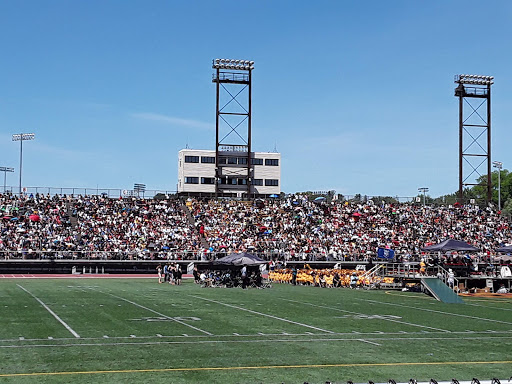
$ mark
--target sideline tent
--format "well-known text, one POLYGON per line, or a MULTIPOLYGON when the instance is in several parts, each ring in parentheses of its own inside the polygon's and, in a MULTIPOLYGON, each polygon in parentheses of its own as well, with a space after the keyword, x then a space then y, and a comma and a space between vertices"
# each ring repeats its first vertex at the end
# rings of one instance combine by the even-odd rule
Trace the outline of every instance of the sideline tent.
POLYGON ((248 265, 248 266, 253 265, 259 265, 267 262, 252 254, 248 253, 243 253, 233 253, 217 260, 213 261, 213 265, 231 265, 235 266, 248 265))
POLYGON ((497 249, 496 250, 497 252, 504 253, 512 253, 512 245, 508 245, 510 246, 504 246, 497 249))
POLYGON ((443 252, 446 251, 463 251, 474 252, 479 250, 479 249, 463 241, 451 239, 447 239, 441 242, 441 243, 421 248, 424 251, 432 251, 430 252, 439 251, 443 252))

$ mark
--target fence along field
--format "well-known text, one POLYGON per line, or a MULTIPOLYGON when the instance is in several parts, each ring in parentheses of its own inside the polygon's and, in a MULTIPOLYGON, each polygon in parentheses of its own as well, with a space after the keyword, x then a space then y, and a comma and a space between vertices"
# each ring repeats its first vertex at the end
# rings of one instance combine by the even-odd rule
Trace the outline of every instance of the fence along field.
POLYGON ((461 305, 442 304, 425 295, 406 292, 373 291, 277 285, 270 289, 236 289, 204 288, 187 281, 182 287, 156 283, 156 279, 58 279, 3 279, 0 283, 0 297, 3 325, 0 329, 0 377, 11 382, 147 382, 217 382, 228 383, 251 382, 276 383, 319 382, 386 382, 390 379, 405 382, 412 378, 421 381, 437 380, 506 379, 511 374, 512 328, 510 299, 470 300, 461 305))

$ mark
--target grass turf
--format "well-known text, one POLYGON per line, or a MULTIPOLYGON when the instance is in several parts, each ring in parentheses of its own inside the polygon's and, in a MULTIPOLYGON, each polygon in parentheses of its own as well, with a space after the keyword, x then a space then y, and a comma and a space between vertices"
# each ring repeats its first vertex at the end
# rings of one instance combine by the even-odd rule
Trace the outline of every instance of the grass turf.
POLYGON ((270 290, 203 288, 188 280, 181 286, 172 286, 145 279, 5 279, 0 281, 0 381, 10 383, 106 382, 113 383, 167 382, 252 383, 323 383, 328 380, 335 382, 385 382, 391 378, 399 382, 414 378, 420 381, 436 380, 509 378, 512 371, 512 300, 465 298, 466 304, 444 304, 418 293, 330 289, 275 284, 270 290))

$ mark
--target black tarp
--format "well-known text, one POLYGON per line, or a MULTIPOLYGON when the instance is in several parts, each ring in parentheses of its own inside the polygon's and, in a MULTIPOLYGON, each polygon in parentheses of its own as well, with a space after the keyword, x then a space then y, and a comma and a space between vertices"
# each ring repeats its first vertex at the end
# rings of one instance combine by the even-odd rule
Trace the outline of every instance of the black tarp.
POLYGON ((266 261, 261 259, 257 256, 249 253, 244 252, 242 253, 233 253, 226 256, 217 260, 213 261, 213 265, 229 265, 238 266, 247 265, 247 266, 264 264, 266 261))
POLYGON ((504 253, 512 253, 512 245, 508 245, 510 246, 504 246, 497 249, 496 250, 497 252, 504 253))
POLYGON ((459 240, 450 239, 446 239, 440 243, 422 248, 423 251, 431 252, 438 251, 444 252, 445 251, 463 251, 474 252, 479 250, 479 249, 463 241, 459 240))

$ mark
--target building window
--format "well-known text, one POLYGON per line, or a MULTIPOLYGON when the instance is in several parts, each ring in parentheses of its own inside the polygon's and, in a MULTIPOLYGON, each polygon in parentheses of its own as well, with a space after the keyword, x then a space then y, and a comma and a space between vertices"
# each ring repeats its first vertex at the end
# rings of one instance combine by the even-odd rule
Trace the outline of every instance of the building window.
POLYGON ((227 163, 227 159, 225 158, 219 158, 219 164, 225 164, 227 163))
POLYGON ((238 185, 247 185, 247 179, 239 178, 236 180, 238 181, 238 185))
POLYGON ((279 166, 279 159, 265 159, 265 165, 268 166, 279 166))
POLYGON ((185 163, 199 163, 199 156, 185 156, 185 163))
POLYGON ((261 158, 252 158, 251 160, 251 164, 254 165, 263 165, 263 159, 261 158))
POLYGON ((265 179, 265 186, 278 186, 278 180, 276 179, 265 179))
POLYGON ((237 164, 237 158, 235 157, 229 157, 228 160, 228 164, 237 164))
POLYGON ((201 184, 215 184, 215 178, 202 177, 201 180, 201 184))
POLYGON ((247 158, 243 157, 239 158, 238 159, 238 164, 243 165, 247 164, 247 158))
POLYGON ((197 177, 185 177, 185 184, 199 184, 199 178, 197 177))
POLYGON ((263 186, 263 179, 253 179, 252 181, 252 185, 257 186, 263 186))
POLYGON ((203 156, 201 158, 201 163, 207 163, 214 164, 215 162, 215 157, 203 156))

